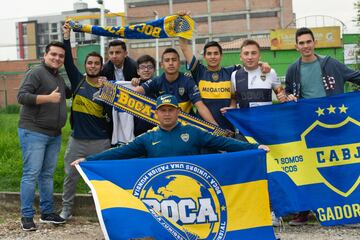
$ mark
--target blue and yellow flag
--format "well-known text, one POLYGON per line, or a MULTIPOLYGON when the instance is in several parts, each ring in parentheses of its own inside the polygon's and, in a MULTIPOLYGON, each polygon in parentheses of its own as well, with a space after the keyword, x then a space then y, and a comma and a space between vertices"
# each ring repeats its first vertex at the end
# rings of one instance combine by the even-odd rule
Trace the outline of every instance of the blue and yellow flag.
POLYGON ((268 187, 265 162, 266 152, 259 150, 251 150, 242 152, 181 157, 123 160, 83 162, 77 168, 80 173, 90 187, 94 198, 99 220, 106 239, 135 239, 147 237, 154 239, 214 239, 271 240, 275 239, 270 214, 268 192, 268 187))
POLYGON ((194 27, 194 23, 193 19, 188 16, 170 15, 157 20, 147 22, 123 27, 121 26, 99 26, 87 24, 80 24, 69 19, 68 19, 70 26, 74 32, 84 32, 93 34, 101 36, 114 37, 129 39, 149 39, 164 38, 181 37, 187 39, 191 39, 194 27))
POLYGON ((269 190, 272 207, 276 214, 281 216, 291 213, 313 209, 322 225, 332 225, 354 223, 360 222, 360 99, 360 92, 356 92, 329 97, 313 99, 302 99, 297 102, 291 102, 269 106, 229 111, 226 116, 245 136, 260 143, 269 145, 271 150, 267 157, 267 168, 269 176, 269 190))

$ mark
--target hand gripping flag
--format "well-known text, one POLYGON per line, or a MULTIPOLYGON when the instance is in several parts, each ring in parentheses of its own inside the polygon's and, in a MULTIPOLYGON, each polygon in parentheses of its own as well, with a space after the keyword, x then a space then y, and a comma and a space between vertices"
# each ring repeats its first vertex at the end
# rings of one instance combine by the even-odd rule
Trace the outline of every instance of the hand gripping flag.
POLYGON ((313 99, 302 99, 297 102, 291 102, 269 106, 229 111, 226 116, 245 136, 260 143, 269 145, 271 150, 267 156, 267 165, 269 177, 269 190, 272 207, 277 216, 281 216, 291 213, 307 210, 313 210, 322 225, 334 225, 360 222, 360 93, 356 92, 329 97, 313 99))
POLYGON ((252 240, 256 239, 267 240, 275 239, 271 221, 267 186, 265 159, 265 152, 261 150, 241 151, 243 152, 164 158, 157 158, 84 162, 76 167, 91 189, 93 195, 100 224, 106 239, 138 239, 147 237, 147 239, 168 239, 191 240, 196 239, 221 240, 225 239, 236 240, 252 240))
POLYGON ((188 16, 170 15, 157 20, 151 21, 144 23, 122 27, 123 26, 100 26, 85 24, 80 24, 69 19, 69 23, 74 32, 84 32, 93 34, 101 36, 114 37, 129 39, 149 39, 164 38, 181 37, 187 39, 191 39, 194 27, 194 21, 188 16))

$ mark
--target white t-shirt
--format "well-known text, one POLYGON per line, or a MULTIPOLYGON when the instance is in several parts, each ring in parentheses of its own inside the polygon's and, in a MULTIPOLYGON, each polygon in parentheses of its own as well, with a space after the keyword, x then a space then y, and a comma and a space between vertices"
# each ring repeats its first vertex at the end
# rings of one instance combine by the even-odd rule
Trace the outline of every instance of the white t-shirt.
MULTIPOLYGON (((123 72, 123 67, 119 68, 117 68, 114 64, 114 70, 115 68, 114 73, 115 77, 117 81, 125 81, 124 75, 123 72)), ((109 79, 112 80, 114 79, 109 79)))
MULTIPOLYGON (((115 145, 118 144, 123 144, 127 143, 131 141, 135 138, 134 133, 134 120, 133 115, 127 113, 113 108, 113 128, 112 139, 111 144, 115 145)), ((133 89, 134 87, 132 86, 130 81, 116 81, 116 83, 128 88, 133 89)))
MULTIPOLYGON (((280 81, 277 77, 275 70, 271 69, 270 73, 264 74, 262 73, 260 67, 256 68, 258 69, 252 70, 248 70, 244 69, 248 74, 248 89, 274 89, 281 85, 280 81)), ((236 94, 236 81, 235 76, 237 71, 234 71, 231 76, 231 90, 232 94, 236 94)), ((251 107, 266 105, 268 105, 272 104, 271 100, 270 102, 250 102, 249 105, 251 107)))

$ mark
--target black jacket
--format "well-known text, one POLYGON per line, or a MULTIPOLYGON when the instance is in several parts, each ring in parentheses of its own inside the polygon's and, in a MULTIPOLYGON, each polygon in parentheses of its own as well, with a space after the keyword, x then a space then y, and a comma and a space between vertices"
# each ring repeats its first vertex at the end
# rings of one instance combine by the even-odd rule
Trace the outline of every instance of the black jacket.
MULTIPOLYGON (((139 77, 137 73, 137 64, 134 60, 129 57, 124 58, 123 71, 125 81, 131 81, 131 79, 135 77, 139 77)), ((103 67, 102 74, 100 75, 107 77, 108 80, 116 80, 114 70, 115 72, 115 69, 114 64, 110 61, 106 62, 103 67)))

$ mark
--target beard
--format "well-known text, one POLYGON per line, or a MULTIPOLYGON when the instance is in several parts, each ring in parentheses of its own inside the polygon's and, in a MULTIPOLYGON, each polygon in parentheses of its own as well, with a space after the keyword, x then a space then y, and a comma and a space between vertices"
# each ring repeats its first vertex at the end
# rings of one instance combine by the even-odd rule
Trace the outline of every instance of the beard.
POLYGON ((100 70, 98 73, 94 74, 93 74, 86 72, 86 75, 91 78, 99 77, 100 75, 100 70))

